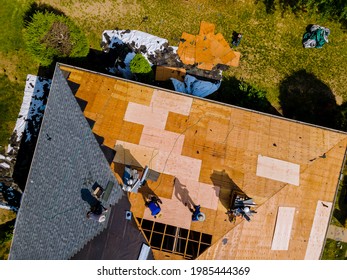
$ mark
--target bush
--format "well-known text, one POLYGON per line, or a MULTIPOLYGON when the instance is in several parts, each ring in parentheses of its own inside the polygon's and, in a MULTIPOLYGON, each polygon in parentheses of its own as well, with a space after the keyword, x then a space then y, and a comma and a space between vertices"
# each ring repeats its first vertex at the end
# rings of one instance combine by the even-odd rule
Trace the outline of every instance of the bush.
POLYGON ((334 18, 341 20, 347 20, 347 4, 346 0, 303 0, 301 1, 307 2, 307 6, 313 11, 317 11, 322 14, 334 18))
POLYGON ((136 54, 130 63, 130 69, 132 73, 136 78, 138 81, 149 83, 153 81, 154 77, 153 71, 150 64, 142 54, 136 54))
POLYGON ((33 16, 24 33, 24 37, 27 47, 28 52, 34 56, 38 62, 40 62, 42 66, 49 66, 56 58, 63 57, 83 57, 87 55, 89 51, 88 43, 86 38, 82 31, 69 19, 62 15, 57 15, 53 13, 48 13, 36 12, 33 16))

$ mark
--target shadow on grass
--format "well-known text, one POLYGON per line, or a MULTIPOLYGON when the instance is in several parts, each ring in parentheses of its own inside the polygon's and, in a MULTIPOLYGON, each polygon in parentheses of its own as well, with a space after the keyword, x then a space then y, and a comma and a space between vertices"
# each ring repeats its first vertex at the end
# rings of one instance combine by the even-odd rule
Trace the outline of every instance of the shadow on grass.
POLYGON ((336 103, 335 97, 330 88, 324 83, 318 79, 315 75, 308 73, 304 70, 300 70, 289 76, 282 81, 280 85, 280 93, 279 98, 284 117, 335 129, 342 129, 342 115, 339 107, 336 103))
POLYGON ((295 14, 299 11, 307 12, 306 11, 306 5, 300 0, 255 0, 255 4, 259 3, 260 1, 264 4, 266 9, 266 13, 271 14, 275 12, 276 10, 276 5, 281 11, 283 17, 284 12, 288 11, 289 10, 293 12, 295 14))
POLYGON ((263 0, 263 4, 264 3, 266 8, 266 12, 272 14, 270 13, 274 13, 275 9, 275 0, 263 0))
POLYGON ((242 107, 275 115, 281 115, 271 104, 266 97, 266 92, 250 85, 233 77, 224 77, 221 86, 218 91, 207 97, 207 99, 213 100, 224 103, 242 107))
POLYGON ((114 63, 117 59, 116 54, 112 52, 106 53, 99 50, 93 49, 89 49, 89 54, 85 57, 80 57, 70 58, 72 57, 57 58, 48 66, 40 66, 37 75, 42 77, 51 78, 53 77, 55 66, 57 62, 62 63, 73 66, 83 68, 89 70, 106 74, 111 74, 105 69, 112 67, 114 67, 114 63))
POLYGON ((23 22, 24 20, 25 25, 28 25, 32 20, 33 15, 37 12, 46 13, 52 13, 56 15, 61 15, 65 16, 64 12, 49 5, 44 3, 39 3, 33 2, 25 13, 23 17, 23 22))
POLYGON ((0 244, 4 244, 3 243, 8 241, 12 239, 13 229, 14 229, 15 219, 12 220, 0 225, 0 244))
POLYGON ((338 199, 337 201, 337 205, 338 209, 335 208, 333 212, 333 216, 343 227, 346 225, 347 217, 347 176, 345 176, 343 180, 341 188, 339 191, 338 199))

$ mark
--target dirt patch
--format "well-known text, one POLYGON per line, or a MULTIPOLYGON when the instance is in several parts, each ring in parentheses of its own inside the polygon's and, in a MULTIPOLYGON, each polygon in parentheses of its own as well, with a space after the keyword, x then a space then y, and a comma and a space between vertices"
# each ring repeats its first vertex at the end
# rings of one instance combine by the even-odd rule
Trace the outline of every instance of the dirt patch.
POLYGON ((57 50, 60 54, 68 56, 71 52, 73 47, 70 38, 70 32, 69 27, 65 24, 61 22, 54 22, 51 28, 43 38, 40 42, 46 44, 47 47, 50 47, 57 50))
POLYGON ((17 56, 5 56, 1 51, 0 54, 0 74, 3 74, 7 76, 12 83, 18 79, 17 74, 17 70, 16 70, 18 63, 19 65, 19 60, 17 56))

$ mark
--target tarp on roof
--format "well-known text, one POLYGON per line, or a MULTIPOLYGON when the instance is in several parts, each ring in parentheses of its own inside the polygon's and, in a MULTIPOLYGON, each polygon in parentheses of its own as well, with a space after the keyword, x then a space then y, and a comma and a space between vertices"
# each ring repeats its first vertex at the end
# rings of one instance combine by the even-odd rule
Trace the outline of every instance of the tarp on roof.
POLYGON ((217 91, 220 86, 221 82, 219 81, 213 82, 207 81, 203 81, 198 79, 193 76, 187 74, 185 77, 184 82, 182 82, 174 78, 170 78, 175 88, 175 91, 195 95, 193 96, 205 97, 217 91))
POLYGON ((328 43, 328 36, 330 33, 330 29, 317 25, 312 25, 303 36, 303 40, 302 41, 304 48, 322 48, 325 43, 328 43))

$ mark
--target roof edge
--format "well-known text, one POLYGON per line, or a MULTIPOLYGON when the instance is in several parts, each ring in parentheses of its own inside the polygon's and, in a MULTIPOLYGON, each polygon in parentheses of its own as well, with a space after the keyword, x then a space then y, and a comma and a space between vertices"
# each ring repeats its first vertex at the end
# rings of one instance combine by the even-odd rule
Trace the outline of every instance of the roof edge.
POLYGON ((337 133, 341 133, 347 135, 346 131, 339 130, 326 127, 308 123, 283 117, 284 116, 279 116, 246 108, 213 100, 208 99, 196 96, 178 92, 169 89, 161 88, 156 86, 134 81, 119 77, 99 72, 66 64, 57 62, 56 66, 63 66, 78 70, 100 75, 110 78, 117 79, 126 82, 148 87, 159 90, 163 90, 175 94, 188 97, 195 99, 200 100, 207 102, 225 106, 232 108, 243 110, 254 113, 282 120, 288 121, 294 123, 301 124, 321 129, 326 130, 337 133))
MULTIPOLYGON (((39 131, 36 141, 35 147, 33 155, 26 181, 25 186, 26 187, 32 171, 33 161, 37 152, 37 143, 39 140, 41 136, 42 126, 44 125, 45 115, 45 111, 47 107, 46 107, 43 114, 39 131)), ((23 199, 26 194, 25 189, 24 189, 20 202, 18 212, 19 213, 21 205, 21 203, 23 199)), ((52 78, 51 85, 52 85, 55 78, 56 69, 58 68, 58 63, 56 63, 53 77, 52 78)), ((12 238, 11 243, 10 250, 8 256, 8 260, 12 259, 11 258, 11 250, 14 238, 12 238)), ((18 220, 16 216, 16 220, 14 225, 13 236, 15 236, 16 226, 18 220)), ((50 97, 50 94, 48 94, 47 101, 46 103, 47 105, 50 97)))

